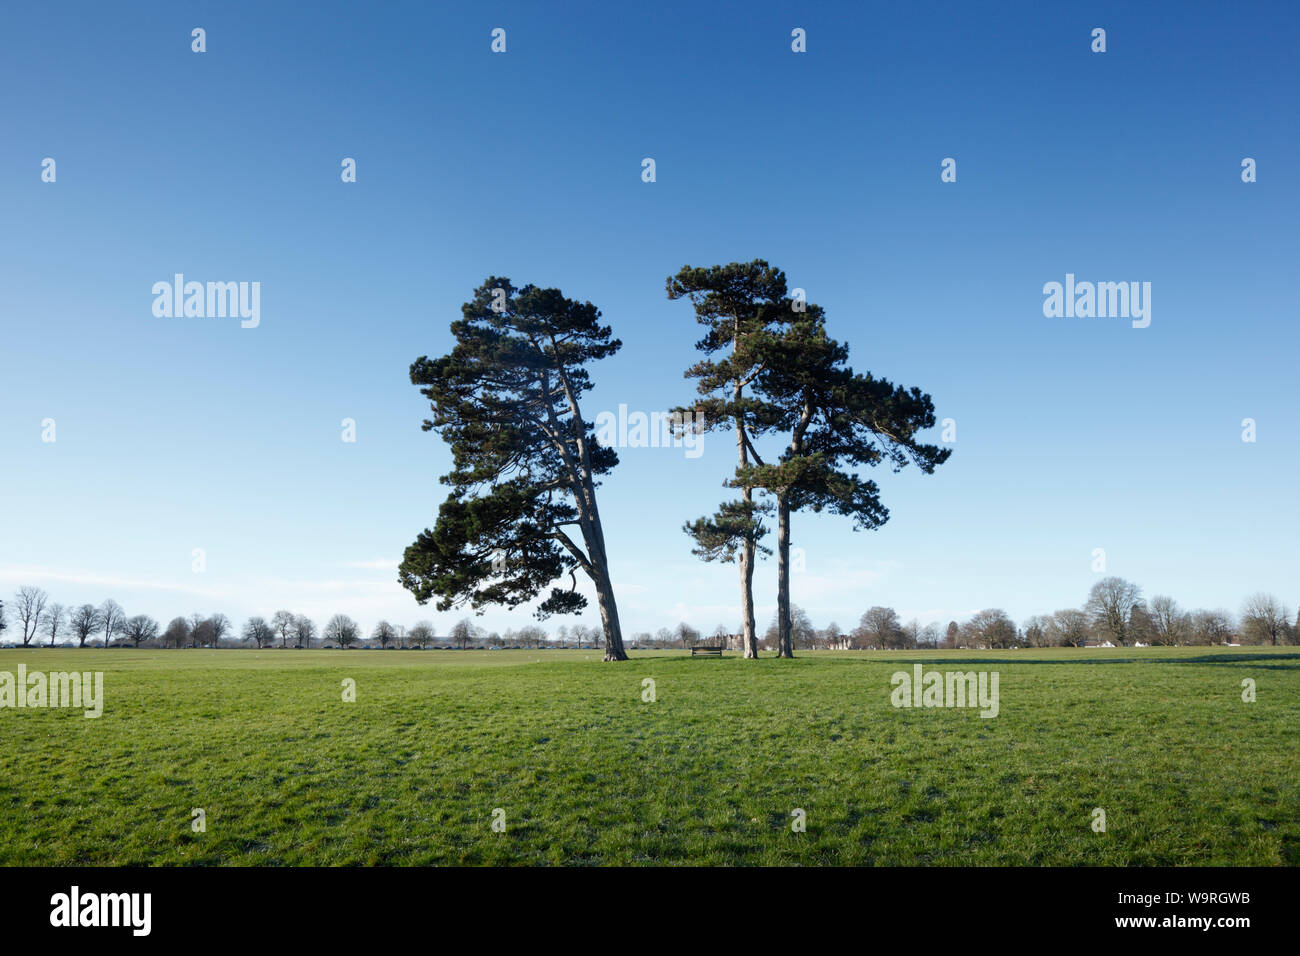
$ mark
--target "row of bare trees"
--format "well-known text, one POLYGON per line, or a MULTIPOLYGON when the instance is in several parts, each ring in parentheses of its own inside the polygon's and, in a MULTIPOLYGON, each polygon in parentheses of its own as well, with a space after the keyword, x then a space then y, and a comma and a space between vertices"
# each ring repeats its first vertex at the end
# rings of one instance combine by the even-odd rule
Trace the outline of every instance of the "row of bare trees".
MULTIPOLYGON (((148 614, 128 615, 116 601, 108 598, 99 605, 87 604, 68 606, 51 601, 49 594, 38 586, 20 587, 8 607, 0 600, 0 634, 9 629, 9 614, 13 614, 16 635, 24 647, 43 643, 42 638, 48 638, 48 645, 73 643, 80 648, 88 646, 219 647, 235 633, 230 619, 223 613, 204 614, 198 613, 173 618, 164 628, 148 614)), ((309 617, 278 610, 269 622, 261 617, 252 617, 244 625, 239 638, 260 648, 277 643, 281 646, 310 647, 316 639, 316 626, 309 617)), ((326 627, 326 636, 343 646, 359 637, 359 628, 344 615, 336 615, 326 627)))
MULTIPOLYGON (((1107 577, 1094 584, 1083 607, 1031 616, 1019 626, 1002 608, 982 609, 960 624, 952 620, 946 627, 913 619, 903 622, 893 608, 873 605, 847 633, 834 622, 817 630, 802 607, 790 607, 790 639, 796 649, 855 649, 1075 647, 1097 644, 1161 646, 1243 644, 1275 646, 1300 643, 1300 615, 1292 622, 1290 609, 1273 594, 1257 593, 1246 599, 1238 616, 1224 609, 1185 610, 1171 597, 1159 594, 1146 601, 1139 586, 1119 577, 1107 577)), ((128 616, 116 601, 68 606, 53 602, 43 589, 30 586, 19 588, 9 606, 0 601, 0 634, 12 626, 22 646, 62 643, 172 647, 218 647, 235 632, 229 619, 222 613, 174 618, 163 628, 149 615, 128 616)), ((409 627, 380 620, 365 643, 359 625, 345 613, 332 616, 320 633, 309 616, 282 610, 268 618, 251 616, 239 632, 239 642, 256 647, 311 648, 319 641, 328 647, 370 646, 408 648, 439 646, 511 648, 598 647, 602 636, 600 629, 580 624, 560 626, 553 640, 544 628, 532 624, 502 634, 477 627, 464 618, 440 639, 432 622, 421 621, 409 627)), ((686 648, 706 643, 743 650, 743 638, 720 624, 709 637, 683 621, 674 627, 631 635, 636 648, 686 648)), ((764 650, 778 651, 781 639, 779 613, 759 643, 764 650)))
POLYGON ((174 618, 164 627, 148 615, 129 616, 117 602, 109 598, 99 605, 67 606, 51 601, 49 594, 38 586, 19 587, 12 602, 0 601, 0 636, 9 629, 11 618, 16 639, 24 646, 71 644, 78 646, 120 646, 178 648, 219 647, 231 640, 256 648, 367 647, 429 648, 434 646, 518 648, 561 647, 597 647, 601 639, 600 629, 582 624, 560 626, 554 639, 541 627, 530 625, 501 634, 482 630, 466 619, 453 625, 448 635, 439 638, 433 623, 424 619, 409 627, 380 620, 366 642, 358 622, 346 614, 334 614, 320 631, 311 617, 286 610, 276 611, 269 619, 259 615, 249 617, 237 634, 229 618, 221 613, 174 618))
POLYGON ((187 618, 177 616, 163 630, 155 619, 145 614, 128 615, 117 601, 110 598, 97 605, 87 603, 69 606, 50 600, 49 594, 38 586, 20 587, 8 608, 0 601, 0 633, 9 628, 8 612, 12 610, 18 638, 24 647, 43 643, 42 638, 48 638, 48 646, 71 642, 80 648, 89 645, 175 646, 216 646, 231 632, 231 623, 224 614, 205 615, 196 613, 187 618))
MULTIPOLYGON (((1242 644, 1275 646, 1300 643, 1300 615, 1292 622, 1290 609, 1273 594, 1257 593, 1244 600, 1239 616, 1221 608, 1185 610, 1171 596, 1157 595, 1146 601, 1139 586, 1116 576, 1097 581, 1082 608, 1065 608, 1046 615, 1032 615, 1019 626, 1002 608, 981 609, 964 622, 951 621, 944 629, 935 623, 923 624, 914 619, 903 623, 893 608, 875 605, 866 611, 853 631, 844 632, 833 622, 822 631, 814 628, 802 608, 793 608, 795 648, 808 649, 879 649, 944 648, 998 649, 1017 647, 1078 647, 1103 644, 1168 646, 1242 644)), ((763 643, 775 646, 777 624, 775 618, 763 643)))
MULTIPOLYGON (((791 607, 791 636, 795 649, 1003 649, 1015 647, 1079 647, 1104 644, 1161 646, 1246 644, 1275 646, 1300 643, 1300 614, 1292 624, 1289 608, 1274 595, 1260 592, 1246 599, 1238 616, 1224 609, 1185 610, 1170 596, 1158 595, 1144 601, 1140 587, 1119 577, 1104 578, 1094 585, 1083 607, 1061 609, 1051 614, 1031 616, 1020 626, 1001 608, 982 609, 963 622, 951 621, 946 627, 913 619, 904 622, 893 608, 878 605, 868 608, 852 631, 843 631, 835 621, 818 630, 802 607, 791 607)), ((687 648, 703 642, 739 649, 740 637, 720 625, 710 638, 685 623, 653 633, 643 632, 631 636, 634 648, 687 648)), ((779 649, 779 615, 775 615, 759 645, 764 651, 779 649)))
MULTIPOLYGON (((1190 644, 1218 644, 1233 643, 1277 646, 1300 642, 1300 617, 1292 624, 1288 607, 1274 595, 1262 592, 1246 597, 1237 616, 1223 608, 1185 610, 1169 595, 1157 595, 1146 601, 1139 586, 1122 578, 1107 576, 1094 585, 1083 608, 1089 626, 1095 638, 1120 646, 1139 644, 1171 646, 1190 644)), ((1050 637, 1050 624, 1031 619, 1026 630, 1039 623, 1050 637)))
POLYGON ((78 646, 83 646, 101 636, 105 644, 115 639, 126 639, 138 644, 157 636, 157 623, 145 616, 128 617, 118 603, 109 598, 98 606, 90 604, 70 606, 51 601, 49 594, 39 587, 25 586, 19 588, 12 603, 8 607, 0 601, 0 634, 9 628, 8 613, 12 612, 22 646, 30 646, 41 642, 41 637, 48 637, 50 646, 62 640, 75 640, 78 646))

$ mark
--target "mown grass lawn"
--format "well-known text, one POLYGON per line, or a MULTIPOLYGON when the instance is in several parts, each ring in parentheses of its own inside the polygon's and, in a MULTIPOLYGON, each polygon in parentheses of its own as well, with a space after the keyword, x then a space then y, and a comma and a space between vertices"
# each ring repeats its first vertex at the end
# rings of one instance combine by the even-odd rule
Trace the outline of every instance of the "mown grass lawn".
POLYGON ((626 664, 607 664, 591 651, 432 652, 57 650, 0 650, 0 671, 103 670, 106 703, 99 720, 66 710, 0 709, 0 865, 311 864, 1296 865, 1300 860, 1300 653, 1295 649, 1194 649, 806 653, 794 660, 693 659, 669 652, 639 652, 626 664), (973 709, 897 709, 890 704, 890 675, 919 661, 928 669, 998 671, 1001 713, 985 720, 973 709), (1242 702, 1242 678, 1257 682, 1257 702, 1242 702), (192 809, 205 810, 206 833, 191 831, 192 809), (356 703, 342 701, 343 679, 356 681, 356 703), (806 832, 792 832, 794 809, 806 812, 806 832), (643 679, 655 680, 656 701, 643 702, 643 679), (1091 829, 1098 806, 1106 812, 1106 832, 1091 829), (504 811, 505 833, 491 829, 495 808, 504 811))

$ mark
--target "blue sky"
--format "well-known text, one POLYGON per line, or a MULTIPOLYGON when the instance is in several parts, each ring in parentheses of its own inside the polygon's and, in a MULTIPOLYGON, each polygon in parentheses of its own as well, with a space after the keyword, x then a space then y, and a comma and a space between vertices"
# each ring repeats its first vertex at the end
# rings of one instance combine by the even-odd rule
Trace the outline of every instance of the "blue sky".
MULTIPOLYGON (((697 330, 689 304, 665 299, 664 278, 683 266, 767 258, 827 311, 830 334, 850 344, 852 365, 926 390, 958 430, 952 458, 934 475, 876 473, 893 518, 881 531, 856 534, 842 517, 796 515, 792 542, 806 554, 792 594, 817 623, 851 627, 872 603, 941 623, 989 606, 1023 617, 1081 603, 1094 580, 1093 548, 1106 549, 1107 569, 1186 605, 1234 608, 1256 589, 1300 601, 1297 362, 1298 10, 1291 4, 900 4, 461 4, 138 4, 11 5, 0 16, 0 273, 5 291, 0 379, 0 591, 37 583, 68 605, 113 596, 131 613, 225 612, 235 620, 277 609, 407 623, 429 617, 443 634, 460 615, 421 607, 394 582, 400 552, 435 516, 448 457, 438 437, 419 430, 427 405, 406 377, 413 358, 446 352, 460 304, 488 274, 558 288, 599 305, 625 348, 597 368, 585 411, 662 409, 687 399, 697 330), (179 273, 198 281, 260 281, 262 322, 153 316, 151 285, 179 273), (1042 285, 1070 273, 1082 280, 1151 282, 1152 320, 1044 318, 1042 285), (191 53, 191 28, 207 30, 207 53, 191 53), (944 157, 957 159, 957 183, 939 182, 944 157), (340 182, 342 158, 356 158, 357 183, 340 182), (507 30, 507 53, 490 52, 492 28, 507 30), (1107 52, 1090 52, 1092 28, 1107 29, 1107 52), (1241 182, 1242 158, 1257 160, 1258 182, 1241 182), (807 30, 807 53, 790 51, 793 28, 807 30), (642 158, 656 159, 657 182, 641 182, 642 158), (57 160, 57 182, 41 182, 43 158, 57 160), (355 419, 357 442, 340 441, 342 419, 355 419), (1257 442, 1240 440, 1245 417, 1257 420, 1257 442), (192 549, 205 549, 206 571, 192 571, 192 549)), ((714 509, 735 459, 731 437, 714 433, 694 460, 678 449, 626 449, 601 498, 625 633, 688 621, 704 629, 738 623, 736 570, 694 560, 681 522, 714 509)), ((763 627, 775 606, 775 563, 760 565, 755 588, 763 627)), ((526 612, 489 611, 478 623, 498 630, 530 622, 526 612)))

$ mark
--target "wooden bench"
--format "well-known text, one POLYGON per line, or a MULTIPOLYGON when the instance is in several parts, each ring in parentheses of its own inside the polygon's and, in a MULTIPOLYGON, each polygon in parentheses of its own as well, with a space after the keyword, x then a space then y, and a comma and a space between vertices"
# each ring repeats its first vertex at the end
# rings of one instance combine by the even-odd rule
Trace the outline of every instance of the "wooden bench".
POLYGON ((691 649, 691 656, 722 657, 723 648, 720 646, 693 646, 691 649))

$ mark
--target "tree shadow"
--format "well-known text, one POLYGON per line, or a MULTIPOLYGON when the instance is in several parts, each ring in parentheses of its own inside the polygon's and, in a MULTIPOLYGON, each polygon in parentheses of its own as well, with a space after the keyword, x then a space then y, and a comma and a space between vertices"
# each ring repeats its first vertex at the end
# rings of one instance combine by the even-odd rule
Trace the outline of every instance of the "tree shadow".
MULTIPOLYGON (((933 665, 1011 664, 1020 665, 1089 665, 1093 666, 1136 663, 1226 665, 1247 664, 1266 669, 1289 670, 1300 670, 1300 653, 1287 653, 1233 654, 1218 654, 1184 657, 1139 656, 1084 658, 1071 657, 1058 659, 1039 657, 975 657, 953 658, 945 657, 925 658, 911 657, 895 659, 901 667, 914 664, 933 665), (1268 661, 1284 661, 1287 663, 1260 663, 1268 661)), ((858 659, 865 663, 879 663, 886 658, 858 659)))

